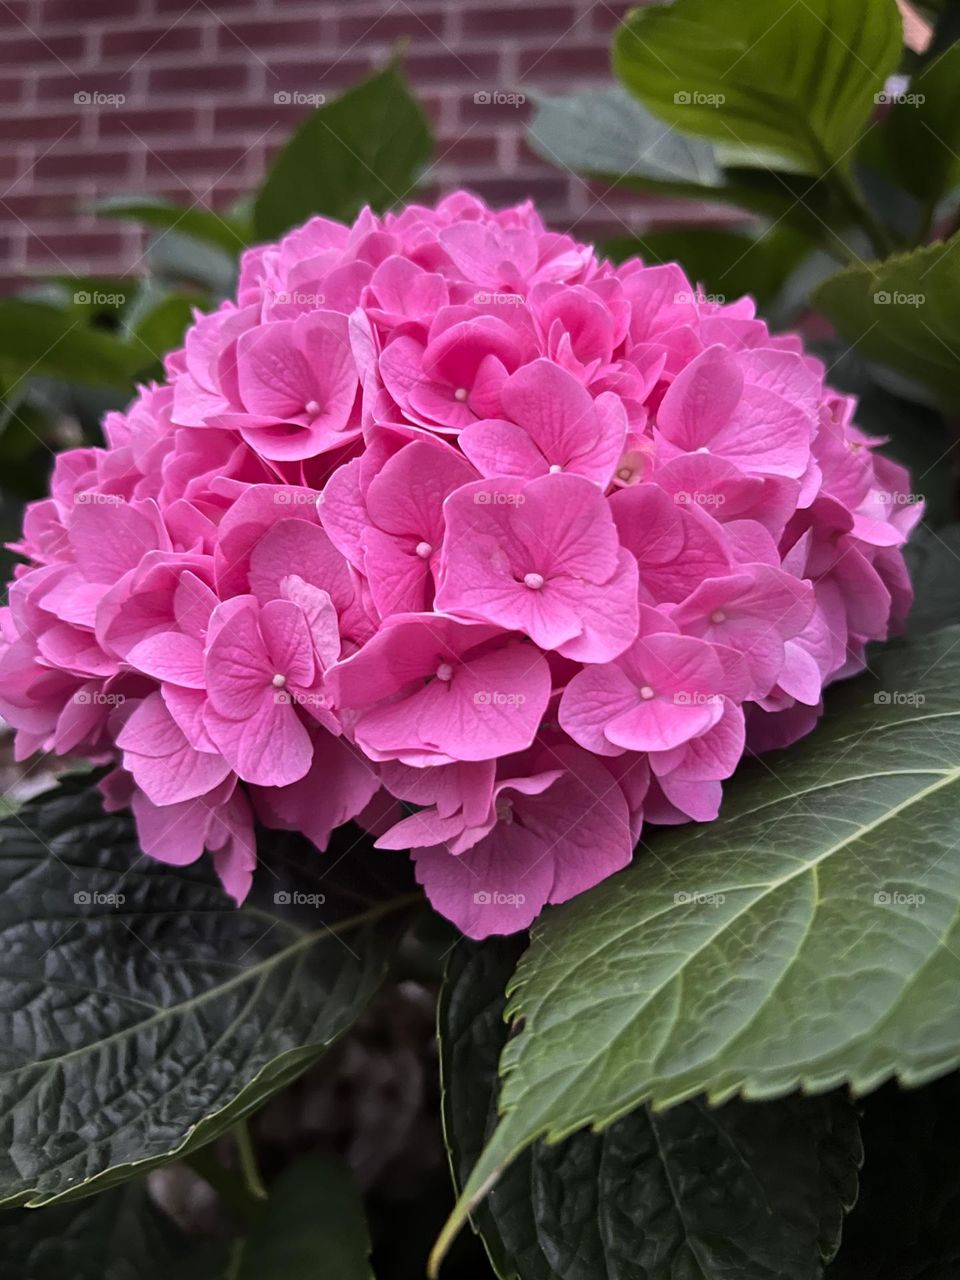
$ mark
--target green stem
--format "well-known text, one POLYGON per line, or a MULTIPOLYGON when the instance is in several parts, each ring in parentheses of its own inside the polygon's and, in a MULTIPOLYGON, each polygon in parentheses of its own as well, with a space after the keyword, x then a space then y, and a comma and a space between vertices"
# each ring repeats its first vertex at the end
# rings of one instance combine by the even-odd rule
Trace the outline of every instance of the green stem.
POLYGON ((255 1219, 262 1211, 262 1199, 254 1195, 243 1178, 221 1165, 214 1156, 212 1146, 208 1145, 184 1157, 184 1162, 214 1189, 227 1207, 247 1219, 255 1219))
POLYGON ((851 179, 835 170, 828 176, 834 189, 847 207, 852 217, 869 238, 878 257, 886 257, 896 251, 896 245, 891 235, 872 215, 859 195, 851 179))
POLYGON ((241 1120, 234 1126, 233 1135, 237 1144, 244 1184, 249 1194, 258 1201, 265 1201, 269 1196, 260 1174, 249 1128, 245 1120, 241 1120))

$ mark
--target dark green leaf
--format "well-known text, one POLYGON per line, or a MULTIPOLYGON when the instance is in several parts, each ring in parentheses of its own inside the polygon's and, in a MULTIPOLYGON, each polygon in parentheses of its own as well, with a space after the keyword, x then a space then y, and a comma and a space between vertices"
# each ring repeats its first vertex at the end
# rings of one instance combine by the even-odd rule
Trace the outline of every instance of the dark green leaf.
POLYGON ((432 150, 431 130, 419 105, 411 95, 397 67, 393 64, 312 112, 277 157, 257 197, 254 209, 254 224, 257 237, 272 240, 316 213, 349 222, 366 203, 378 211, 406 200, 432 150))
POLYGON ((186 329, 193 321, 195 309, 203 305, 205 300, 200 294, 171 293, 161 289, 151 289, 145 293, 141 305, 135 306, 125 327, 130 344, 139 351, 143 367, 162 364, 165 354, 181 347, 186 329))
POLYGON ((836 690, 821 728, 791 749, 739 770, 716 822, 656 833, 628 869, 539 920, 512 985, 511 1015, 523 1024, 502 1055, 502 1119, 473 1171, 445 1239, 513 1157, 542 1135, 556 1141, 587 1124, 607 1124, 646 1101, 662 1107, 703 1092, 715 1103, 739 1094, 751 1099, 780 1097, 800 1087, 818 1093, 845 1082, 864 1093, 894 1075, 911 1085, 931 1079, 960 1063, 960 1027, 955 1005, 960 975, 960 860, 956 853, 956 817, 960 796, 960 630, 952 628, 882 655, 877 675, 836 690))
MULTIPOLYGON (((553 1147, 539 1143, 520 1155, 476 1212, 475 1219, 500 1277, 545 1280, 721 1280, 741 1275, 757 1280, 820 1280, 823 1257, 835 1253, 844 1209, 855 1200, 860 1147, 856 1118, 849 1103, 837 1094, 821 1099, 790 1098, 773 1103, 731 1103, 716 1109, 694 1100, 663 1113, 637 1109, 600 1134, 580 1133, 553 1147)), ((506 1038, 503 993, 524 946, 512 938, 476 945, 463 943, 452 953, 439 1011, 445 1130, 458 1185, 465 1181, 496 1121, 497 1061, 506 1038)))
POLYGON ((960 45, 953 45, 928 63, 901 94, 878 132, 889 172, 910 192, 930 206, 960 183, 960 45))
POLYGON ((197 205, 186 207, 162 200, 133 198, 120 196, 95 205, 94 212, 101 216, 134 221, 166 232, 174 229, 202 243, 215 246, 233 255, 239 254, 249 243, 249 230, 239 219, 217 213, 197 205))
POLYGON ((903 25, 894 0, 769 0, 762 4, 733 0, 678 0, 670 6, 653 5, 636 10, 619 30, 614 47, 614 66, 621 80, 653 112, 674 127, 721 143, 728 162, 818 175, 833 166, 847 167, 874 107, 874 97, 899 62, 903 25))
POLYGON ((813 304, 825 313, 863 356, 889 364, 911 378, 932 388, 953 412, 960 401, 960 251, 960 234, 945 243, 939 242, 880 262, 849 267, 825 281, 814 291, 813 304))
POLYGON ((757 234, 714 227, 679 227, 672 230, 647 232, 640 236, 619 238, 605 243, 603 249, 617 262, 638 254, 649 265, 678 261, 691 280, 702 286, 711 297, 719 301, 730 301, 749 293, 761 304, 772 302, 810 246, 808 238, 790 227, 780 226, 757 234))
MULTIPOLYGON (((81 1201, 34 1210, 8 1211, 0 1216, 0 1244, 6 1280, 159 1280, 170 1275, 174 1266, 181 1275, 180 1261, 189 1246, 179 1231, 151 1202, 141 1179, 81 1201)), ((215 1272, 208 1272, 208 1280, 217 1280, 215 1272)))
POLYGON ((286 1169, 271 1187, 266 1209, 246 1241, 236 1280, 334 1280, 373 1280, 370 1264, 370 1242, 362 1204, 347 1168, 334 1156, 310 1155, 286 1169))
POLYGON ((7 364, 16 363, 22 376, 45 374, 55 378, 132 390, 134 377, 143 359, 112 334, 87 327, 82 316, 39 303, 13 298, 0 300, 0 359, 7 364))
POLYGON ((935 531, 925 526, 915 531, 906 549, 906 555, 915 592, 915 601, 908 620, 909 634, 920 637, 940 628, 960 623, 960 525, 952 525, 935 531))
POLYGON ((96 792, 81 778, 39 797, 0 823, 0 933, 4 962, 0 978, 0 1076, 5 1104, 0 1125, 0 1200, 38 1205, 66 1195, 89 1194, 212 1140, 311 1065, 354 1020, 383 978, 406 900, 383 882, 404 872, 403 860, 379 856, 353 832, 323 858, 299 837, 263 838, 254 900, 239 911, 218 887, 207 860, 175 869, 140 854, 129 815, 104 815, 96 792), (298 908, 293 890, 308 899, 298 908))

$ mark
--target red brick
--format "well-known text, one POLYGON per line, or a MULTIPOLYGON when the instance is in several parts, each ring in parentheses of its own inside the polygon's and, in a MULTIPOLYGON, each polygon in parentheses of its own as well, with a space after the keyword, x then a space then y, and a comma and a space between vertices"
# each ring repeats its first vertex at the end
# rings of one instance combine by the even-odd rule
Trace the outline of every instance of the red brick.
POLYGON ((491 52, 453 52, 438 44, 435 50, 425 53, 407 54, 403 63, 405 73, 413 85, 442 83, 458 85, 464 89, 473 91, 499 85, 501 63, 498 54, 491 52))
POLYGON ((218 92, 243 91, 248 83, 251 66, 249 62, 232 65, 210 64, 191 66, 153 67, 149 74, 149 94, 169 93, 199 97, 218 92))
POLYGON ((277 131, 285 136, 309 110, 309 106, 281 105, 275 104, 271 98, 269 105, 229 105, 217 106, 214 111, 213 130, 215 138, 227 134, 243 133, 252 139, 258 137, 263 131, 276 127, 277 131))
POLYGON ((30 0, 6 0, 0 9, 0 28, 9 28, 15 31, 18 29, 23 30, 25 24, 30 23, 32 18, 30 0))
POLYGON ((492 169, 496 168, 497 154, 497 141, 495 136, 474 131, 447 141, 442 139, 437 141, 435 152, 437 161, 446 168, 461 165, 474 167, 483 165, 492 169))
POLYGON ((432 40, 451 42, 448 36, 448 14, 442 9, 406 9, 401 3, 388 12, 380 15, 373 13, 347 13, 339 19, 338 32, 338 44, 345 49, 354 43, 392 42, 405 36, 417 41, 432 40))
POLYGON ((372 67, 368 58, 356 51, 344 57, 330 56, 319 58, 306 49, 301 55, 275 56, 265 59, 267 98, 272 104, 274 92, 295 90, 307 93, 323 93, 331 95, 371 75, 372 67))
POLYGON ((514 86, 484 86, 464 93, 459 102, 461 120, 467 125, 473 124, 485 128, 496 126, 510 126, 520 130, 531 109, 523 91, 514 86))
POLYGON ((128 30, 103 32, 101 50, 104 57, 120 56, 138 59, 147 56, 198 51, 202 46, 204 31, 202 26, 180 23, 155 26, 139 27, 128 30))
POLYGON ((52 141, 62 137, 80 133, 80 113, 75 107, 73 113, 69 115, 35 116, 6 116, 3 122, 3 138, 5 142, 16 141, 52 141))
POLYGON ((541 37, 566 33, 577 23, 577 15, 572 5, 531 6, 518 4, 510 7, 480 8, 471 8, 463 13, 463 31, 466 36, 490 36, 501 38, 524 34, 541 37))
POLYGON ((65 63, 69 69, 82 58, 86 48, 84 37, 80 35, 41 36, 18 27, 16 33, 5 35, 0 44, 0 63, 23 67, 65 63))
POLYGON ((98 130, 100 138, 125 139, 134 147, 137 137, 151 138, 158 136, 168 137, 189 136, 195 132, 199 116, 193 108, 179 107, 164 110, 132 109, 126 105, 114 111, 103 111, 98 118, 98 130))
POLYGON ((76 213, 79 200, 75 194, 48 194, 44 193, 18 194, 13 192, 0 199, 0 215, 9 214, 12 222, 16 223, 16 219, 21 219, 29 225, 36 220, 66 218, 72 217, 76 213))
POLYGON ((567 194, 566 179, 561 175, 554 176, 525 175, 512 177, 497 177, 478 179, 470 183, 471 188, 493 205, 502 206, 530 198, 539 204, 550 201, 563 202, 567 194))
POLYGON ((291 46, 320 50, 322 46, 324 21, 321 17, 284 20, 267 18, 257 21, 218 21, 217 48, 226 52, 235 53, 246 48, 255 50, 261 57, 264 51, 291 46))
POLYGON ((27 241, 27 262, 48 263, 58 255, 66 261, 75 260, 93 253, 114 254, 118 246, 118 235, 114 232, 80 231, 48 232, 41 225, 27 241))
POLYGON ((127 176, 131 169, 132 158, 130 152, 107 151, 99 148, 90 148, 63 154, 56 148, 40 158, 33 170, 33 175, 38 181, 67 178, 79 180, 87 180, 95 178, 121 178, 127 176))
POLYGON ((585 47, 561 40, 552 49, 548 46, 542 48, 522 51, 520 59, 520 76, 524 79, 528 77, 536 81, 551 77, 591 77, 600 82, 611 75, 611 51, 609 41, 585 47))
POLYGON ((141 5, 135 0, 42 0, 42 15, 43 23, 48 26, 63 22, 75 26, 80 23, 98 19, 107 19, 114 22, 122 18, 138 18, 142 12, 141 5))
POLYGON ((200 175, 213 180, 229 173, 235 177, 245 157, 246 146, 227 147, 214 145, 208 148, 159 146, 147 152, 147 175, 162 178, 171 176, 185 180, 200 175))

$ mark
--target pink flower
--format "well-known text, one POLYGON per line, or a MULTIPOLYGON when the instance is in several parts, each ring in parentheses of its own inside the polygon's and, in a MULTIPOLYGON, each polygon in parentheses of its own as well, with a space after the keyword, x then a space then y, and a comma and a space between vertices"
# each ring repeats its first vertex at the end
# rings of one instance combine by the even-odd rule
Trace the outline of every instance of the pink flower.
POLYGON ((228 893, 242 900, 256 864, 252 821, 303 834, 322 850, 339 824, 357 820, 384 851, 412 850, 418 877, 434 905, 473 937, 525 928, 544 906, 582 892, 626 863, 646 824, 713 820, 743 751, 784 746, 814 727, 827 683, 863 669, 867 644, 901 628, 912 594, 901 548, 921 514, 906 473, 855 426, 855 400, 832 390, 796 335, 773 336, 748 297, 723 305, 705 300, 677 266, 602 263, 592 248, 548 230, 530 202, 499 211, 460 191, 431 207, 413 205, 380 217, 365 209, 349 228, 321 216, 243 255, 236 298, 195 319, 159 384, 141 387, 127 411, 105 416, 105 445, 58 454, 47 497, 27 507, 7 609, 0 610, 0 713, 15 727, 18 759, 37 751, 76 752, 116 766, 100 785, 109 806, 131 806, 146 854, 178 866, 209 852, 228 893))
POLYGON ((361 710, 354 727, 355 739, 371 759, 398 759, 413 763, 487 760, 530 746, 550 695, 550 671, 545 659, 533 646, 514 639, 497 639, 497 628, 437 614, 394 615, 361 651, 330 671, 330 685, 338 706, 361 710))
POLYGON ((594 400, 576 380, 557 365, 541 359, 521 368, 502 385, 499 398, 507 420, 482 420, 466 427, 460 437, 461 448, 485 477, 514 476, 529 478, 560 471, 584 476, 603 489, 610 483, 627 439, 627 416, 619 398, 607 391, 594 400))
MULTIPOLYGON (((315 634, 302 607, 289 600, 275 600, 261 607, 253 596, 239 596, 219 606, 213 615, 205 668, 208 703, 204 710, 204 725, 223 757, 245 780, 256 785, 282 787, 303 778, 310 766, 313 748, 299 708, 329 725, 331 721, 315 654, 315 634)), ((336 622, 328 613, 322 625, 335 628, 336 622)))
POLYGON ((441 561, 437 608, 486 621, 506 629, 523 631, 539 646, 585 662, 603 662, 623 651, 636 633, 637 575, 635 559, 620 546, 609 506, 596 486, 579 476, 556 474, 525 482, 518 480, 479 481, 462 487, 445 502, 447 530, 441 561))
POLYGON ((485 834, 465 852, 455 855, 442 845, 414 850, 417 877, 434 905, 472 938, 513 932, 528 926, 546 903, 564 902, 626 865, 632 853, 630 817, 623 791, 602 763, 569 746, 556 753, 544 753, 537 762, 545 766, 538 775, 510 777, 509 773, 496 785, 493 811, 485 834))
POLYGON ((293 321, 278 321, 243 332, 237 346, 237 385, 243 412, 220 415, 222 424, 237 427, 246 441, 264 457, 272 459, 304 459, 340 446, 347 438, 358 387, 358 378, 348 337, 346 318, 336 313, 323 311, 306 314, 293 321))

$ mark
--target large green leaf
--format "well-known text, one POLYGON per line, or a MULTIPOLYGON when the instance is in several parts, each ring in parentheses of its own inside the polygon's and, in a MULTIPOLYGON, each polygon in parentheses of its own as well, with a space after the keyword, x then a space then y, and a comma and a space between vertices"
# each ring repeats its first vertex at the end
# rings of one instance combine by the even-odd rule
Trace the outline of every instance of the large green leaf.
POLYGON ((799 1087, 815 1093, 847 1082, 861 1093, 894 1076, 916 1085, 960 1063, 956 994, 960 986, 960 854, 957 849, 957 816, 960 805, 960 628, 885 653, 876 676, 838 690, 818 731, 789 750, 740 769, 716 822, 657 834, 627 870, 541 919, 514 978, 510 1014, 522 1024, 501 1058, 501 1121, 473 1171, 442 1244, 513 1157, 542 1135, 557 1141, 587 1124, 607 1125, 646 1101, 662 1107, 703 1092, 715 1103, 739 1093, 752 1099, 783 1096, 799 1087))
POLYGON ((4 1106, 0 1127, 0 1201, 34 1205, 103 1188, 212 1140, 313 1063, 359 1014, 383 977, 407 899, 383 882, 402 871, 402 860, 381 858, 355 833, 325 857, 294 836, 262 841, 254 901, 238 911, 217 885, 206 858, 187 868, 162 865, 140 854, 128 815, 104 815, 97 794, 80 778, 36 799, 0 823, 0 1076, 4 1106))
POLYGON ((825 238, 831 246, 837 242, 829 225, 840 217, 825 189, 804 178, 797 186, 791 176, 739 169, 724 170, 718 162, 714 145, 702 139, 688 137, 666 126, 620 86, 565 96, 533 95, 535 113, 530 125, 529 144, 548 162, 614 186, 737 206, 801 227, 811 236, 825 238))
MULTIPOLYGON (((4 1259, 4 1280, 160 1280, 169 1276, 174 1267, 181 1276, 181 1261, 188 1248, 185 1238, 149 1199, 142 1181, 134 1181, 95 1197, 38 1210, 15 1210, 0 1214, 0 1252, 4 1259)), ((207 1280, 216 1280, 216 1271, 209 1271, 207 1280)))
POLYGON ((174 229, 203 243, 213 245, 233 255, 239 254, 249 242, 249 229, 240 220, 230 216, 216 213, 199 205, 182 206, 163 200, 118 196, 97 204, 93 211, 101 216, 133 221, 160 230, 165 233, 174 229))
POLYGON ((544 159, 579 173, 599 176, 611 181, 627 181, 670 193, 704 197, 709 194, 699 189, 722 187, 724 176, 715 159, 713 145, 700 139, 687 138, 665 127, 662 122, 619 86, 566 96, 534 95, 535 113, 530 125, 529 142, 544 159))
POLYGON ((945 242, 939 242, 879 262, 850 267, 825 281, 814 291, 813 304, 827 315, 863 356, 889 364, 914 380, 932 387, 950 411, 956 412, 960 396, 960 233, 945 242))
POLYGON ((143 356, 107 332, 86 327, 83 316, 40 303, 16 298, 0 299, 0 362, 6 367, 16 367, 19 377, 44 374, 55 378, 109 386, 132 391, 134 374, 144 365, 143 356))
POLYGON ((351 220, 365 203, 379 210, 401 203, 408 196, 433 148, 428 122, 396 66, 392 64, 316 110, 305 121, 278 156, 258 194, 252 216, 257 237, 274 238, 316 213, 347 221, 351 220))
POLYGON ((619 31, 614 46, 614 63, 618 76, 647 107, 673 127, 722 143, 725 154, 743 164, 772 167, 816 175, 835 165, 846 167, 874 109, 874 96, 899 63, 902 23, 894 0, 770 0, 748 4, 741 0, 677 0, 670 6, 651 5, 634 11, 619 31))
POLYGON ((322 1276, 335 1280, 374 1280, 369 1260, 370 1242, 362 1204, 347 1168, 334 1156, 310 1155, 289 1166, 271 1186, 266 1208, 244 1245, 236 1280, 319 1280, 322 1276))
MULTIPOLYGON (((539 1143, 521 1155, 477 1210, 475 1218, 499 1277, 514 1280, 715 1280, 748 1274, 752 1280, 820 1280, 823 1259, 836 1252, 843 1210, 855 1200, 860 1147, 856 1117, 848 1101, 835 1095, 817 1099, 792 1098, 764 1104, 735 1102, 714 1109, 696 1100, 659 1114, 640 1107, 600 1134, 578 1133, 555 1147, 539 1143)), ((457 1184, 465 1180, 496 1120, 497 1061, 506 1038, 504 991, 524 944, 508 939, 461 945, 451 954, 439 1011, 445 1130, 457 1184)))

